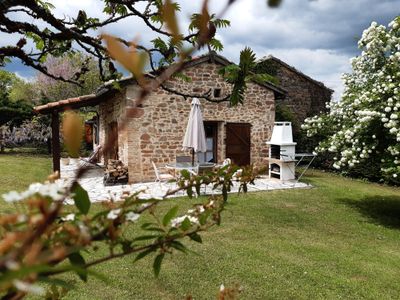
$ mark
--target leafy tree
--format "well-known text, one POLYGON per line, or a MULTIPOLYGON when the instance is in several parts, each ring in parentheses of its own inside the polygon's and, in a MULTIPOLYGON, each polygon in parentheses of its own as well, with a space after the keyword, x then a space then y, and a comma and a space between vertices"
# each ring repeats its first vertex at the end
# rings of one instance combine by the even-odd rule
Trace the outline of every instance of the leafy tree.
MULTIPOLYGON (((57 57, 62 56, 66 53, 75 51, 77 45, 87 53, 95 57, 98 63, 100 74, 103 81, 112 78, 116 70, 99 36, 94 36, 91 31, 100 29, 108 25, 124 19, 139 18, 152 30, 160 36, 151 41, 151 47, 146 47, 142 44, 135 43, 138 49, 147 54, 151 67, 155 69, 161 56, 161 62, 172 63, 177 57, 183 45, 193 45, 201 43, 204 37, 200 37, 201 26, 212 27, 210 32, 212 36, 207 42, 213 50, 222 50, 222 44, 215 39, 215 29, 228 26, 230 22, 215 17, 207 18, 207 24, 201 22, 197 17, 202 14, 193 15, 191 24, 187 34, 180 34, 177 39, 165 26, 166 20, 163 16, 163 0, 147 0, 143 1, 129 0, 108 0, 104 1, 103 11, 106 16, 103 20, 89 16, 89 12, 81 10, 76 15, 63 18, 58 18, 52 14, 54 7, 50 2, 31 0, 17 0, 15 1, 3 1, 0 5, 0 21, 2 25, 0 31, 10 34, 19 34, 21 38, 17 45, 11 45, 0 47, 0 60, 6 58, 18 58, 26 64, 55 79, 70 82, 79 83, 80 76, 86 72, 82 63, 80 70, 76 72, 72 78, 65 78, 57 74, 51 74, 44 63, 46 57, 51 55, 57 57), (45 30, 35 24, 21 21, 23 15, 44 23, 45 30), (37 50, 31 53, 27 47, 27 40, 33 42, 37 50), (103 68, 106 62, 108 68, 103 68)), ((180 11, 180 5, 176 2, 171 2, 170 11, 174 13, 180 11)), ((120 42, 129 47, 132 42, 119 38, 120 42)))
POLYGON ((39 93, 38 88, 34 81, 33 82, 29 82, 22 79, 19 79, 13 83, 9 92, 9 99, 14 102, 20 101, 24 101, 30 103, 36 104, 39 103, 40 98, 40 94, 39 93))
POLYGON ((51 101, 49 102, 75 97, 82 95, 94 93, 101 84, 98 65, 94 57, 88 56, 81 52, 75 52, 59 57, 49 56, 43 64, 48 72, 55 76, 59 76, 64 78, 70 80, 81 70, 81 66, 84 65, 85 67, 83 74, 79 78, 79 85, 68 82, 60 81, 39 72, 38 73, 35 79, 35 85, 41 97, 46 102, 51 101))
POLYGON ((7 98, 2 98, 4 99, 0 99, 0 125, 4 125, 4 124, 8 123, 12 126, 21 124, 24 120, 29 119, 32 115, 32 105, 22 100, 16 102, 12 101, 7 98))
POLYGON ((257 82, 262 83, 269 82, 275 84, 277 83, 277 79, 273 76, 268 73, 265 69, 259 68, 259 63, 256 62, 256 55, 249 47, 245 47, 240 53, 240 61, 238 65, 234 64, 229 65, 223 68, 221 68, 220 73, 225 79, 229 84, 230 82, 233 86, 232 92, 226 99, 222 99, 222 101, 229 99, 231 105, 243 104, 244 100, 245 91, 247 90, 247 82, 251 80, 257 82))
POLYGON ((23 120, 25 120, 32 116, 32 104, 28 102, 23 99, 10 100, 10 94, 12 91, 14 86, 23 82, 16 75, 10 72, 4 70, 0 70, 0 126, 9 123, 13 126, 21 124, 23 120))
POLYGON ((333 166, 337 169, 346 172, 354 171, 369 178, 375 179, 379 178, 394 184, 400 184, 400 79, 400 54, 399 49, 400 23, 400 17, 396 17, 387 27, 373 22, 369 28, 364 31, 358 44, 362 52, 360 56, 352 59, 352 73, 343 75, 345 87, 344 93, 340 102, 330 102, 329 107, 330 111, 326 114, 307 119, 303 126, 309 136, 319 135, 323 136, 316 151, 321 153, 327 151, 335 154, 333 166), (364 170, 359 169, 364 165, 364 170))
MULTIPOLYGON (((53 79, 77 84, 81 84, 80 79, 88 70, 85 63, 81 63, 79 70, 75 70, 74 74, 65 78, 62 74, 52 73, 46 66, 46 58, 50 56, 59 57, 76 51, 77 46, 96 59, 102 82, 119 76, 111 60, 112 56, 107 51, 99 36, 93 35, 93 31, 101 29, 120 20, 137 18, 141 19, 148 28, 159 36, 149 42, 129 41, 119 38, 118 41, 127 48, 132 47, 141 55, 143 64, 148 63, 152 71, 157 74, 166 67, 179 60, 182 50, 191 47, 201 48, 206 47, 210 50, 219 51, 223 50, 223 45, 216 37, 216 30, 229 26, 230 22, 215 14, 205 14, 204 10, 199 13, 192 14, 190 23, 186 33, 181 32, 176 22, 170 22, 175 14, 179 13, 180 7, 179 2, 156 0, 105 0, 103 10, 106 17, 102 19, 90 16, 89 12, 81 10, 74 16, 56 17, 52 12, 54 8, 53 4, 40 0, 16 0, 0 2, 0 31, 8 34, 17 35, 21 37, 17 45, 8 45, 0 47, 0 65, 5 64, 7 59, 16 58, 53 79), (36 20, 44 26, 39 26, 35 23, 30 23, 22 21, 24 16, 36 20), (33 52, 26 46, 33 43, 36 48, 33 52)), ((234 95, 229 99, 233 104, 242 103, 238 97, 245 88, 246 81, 239 79, 235 81, 234 95)), ((278 7, 282 0, 267 0, 266 3, 271 7, 278 7)), ((207 92, 203 95, 184 95, 211 100, 207 92)), ((237 0, 228 0, 226 9, 237 0)), ((166 91, 179 93, 179 91, 168 90, 165 86, 161 85, 166 91)), ((190 60, 190 55, 185 58, 190 60)))
POLYGON ((12 87, 14 84, 14 83, 18 81, 18 77, 13 73, 3 70, 0 69, 0 98, 2 99, 8 97, 9 92, 12 87))

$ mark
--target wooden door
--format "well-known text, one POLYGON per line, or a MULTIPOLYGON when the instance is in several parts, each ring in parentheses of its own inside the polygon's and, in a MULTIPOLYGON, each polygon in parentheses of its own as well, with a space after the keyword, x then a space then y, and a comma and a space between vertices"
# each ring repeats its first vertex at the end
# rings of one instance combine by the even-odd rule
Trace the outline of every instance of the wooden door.
POLYGON ((112 122, 108 124, 108 125, 106 133, 106 143, 108 146, 110 142, 112 144, 107 153, 104 153, 105 158, 105 162, 106 166, 108 163, 108 159, 112 159, 114 160, 118 159, 118 123, 116 122, 112 122))
POLYGON ((251 125, 244 123, 228 123, 226 126, 226 157, 231 159, 234 163, 240 166, 250 165, 250 147, 251 143, 250 136, 251 125))

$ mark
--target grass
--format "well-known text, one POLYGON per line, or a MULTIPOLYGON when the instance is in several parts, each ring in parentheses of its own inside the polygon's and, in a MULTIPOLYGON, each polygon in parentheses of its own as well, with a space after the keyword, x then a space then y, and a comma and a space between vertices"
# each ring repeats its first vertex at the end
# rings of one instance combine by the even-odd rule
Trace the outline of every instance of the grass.
MULTIPOLYGON (((243 287, 242 299, 397 299, 400 292, 398 280, 400 272, 400 189, 350 179, 317 171, 309 171, 306 179, 316 188, 304 190, 292 190, 254 193, 230 197, 222 224, 203 235, 203 244, 186 241, 187 245, 200 256, 175 253, 164 261, 159 279, 155 279, 151 270, 152 258, 146 258, 134 264, 132 256, 108 262, 93 269, 109 278, 107 284, 91 276, 87 284, 80 282, 74 274, 65 276, 75 284, 75 288, 67 294, 66 299, 183 299, 189 292, 196 299, 214 299, 220 283, 231 286, 237 283, 243 287)), ((0 190, 19 189, 33 180, 44 178, 50 166, 50 160, 42 157, 28 157, 0 156, 0 164, 8 166, 9 172, 0 172, 0 190), (15 174, 10 180, 10 171, 15 174)), ((182 206, 187 206, 190 199, 175 200, 182 206)), ((98 254, 105 253, 106 249, 100 249, 98 254)))
POLYGON ((47 155, 37 154, 33 155, 29 152, 19 152, 15 153, 0 153, 0 195, 12 189, 20 191, 23 190, 31 183, 45 180, 51 171, 51 158, 47 155))

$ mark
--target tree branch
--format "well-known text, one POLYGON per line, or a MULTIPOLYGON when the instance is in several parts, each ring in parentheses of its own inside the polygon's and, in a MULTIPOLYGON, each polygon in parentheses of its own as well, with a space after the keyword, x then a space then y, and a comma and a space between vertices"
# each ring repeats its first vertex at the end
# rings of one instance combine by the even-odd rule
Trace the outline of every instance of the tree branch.
POLYGON ((211 96, 212 91, 211 87, 207 92, 203 93, 205 94, 188 93, 181 92, 168 87, 164 84, 162 84, 161 87, 164 90, 170 93, 178 95, 184 97, 185 99, 190 98, 198 98, 203 99, 210 102, 217 103, 228 102, 231 96, 230 94, 223 97, 219 99, 216 99, 211 96))

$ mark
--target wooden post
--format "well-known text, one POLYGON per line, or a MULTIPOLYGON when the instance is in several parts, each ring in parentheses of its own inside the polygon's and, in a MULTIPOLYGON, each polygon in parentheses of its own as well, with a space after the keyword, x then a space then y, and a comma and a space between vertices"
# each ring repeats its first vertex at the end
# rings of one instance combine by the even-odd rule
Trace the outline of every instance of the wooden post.
POLYGON ((60 133, 59 135, 60 126, 59 115, 57 111, 53 111, 52 114, 52 120, 51 124, 52 130, 52 148, 53 166, 53 170, 54 172, 58 171, 60 175, 60 133))

